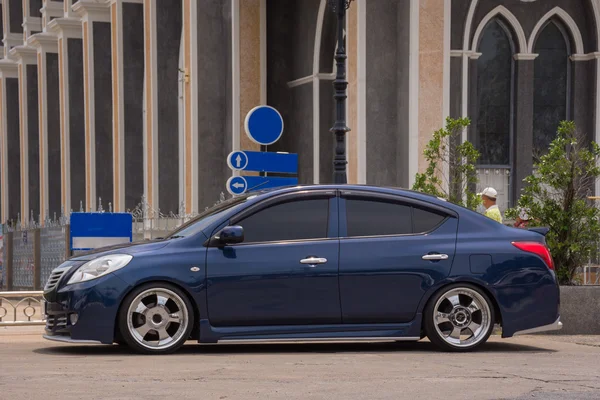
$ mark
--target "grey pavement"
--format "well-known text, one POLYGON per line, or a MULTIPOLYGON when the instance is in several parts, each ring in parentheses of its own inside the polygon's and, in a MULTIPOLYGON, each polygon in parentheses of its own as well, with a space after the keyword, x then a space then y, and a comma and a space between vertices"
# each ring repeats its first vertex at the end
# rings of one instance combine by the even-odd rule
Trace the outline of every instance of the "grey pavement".
POLYGON ((0 328, 0 399, 152 399, 408 399, 476 399, 480 400, 569 399, 600 399, 600 336, 526 336, 509 339, 493 338, 480 352, 465 354, 440 353, 426 340, 416 343, 408 343, 224 345, 206 346, 190 342, 177 354, 166 356, 144 356, 132 354, 120 346, 76 346, 42 340, 40 327, 16 328, 0 328))

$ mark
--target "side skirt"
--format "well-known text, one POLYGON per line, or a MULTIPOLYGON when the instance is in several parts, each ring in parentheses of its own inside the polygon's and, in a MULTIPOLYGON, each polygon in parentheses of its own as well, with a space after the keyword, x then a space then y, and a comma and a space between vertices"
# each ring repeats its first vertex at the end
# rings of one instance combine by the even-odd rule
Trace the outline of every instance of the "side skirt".
POLYGON ((289 342, 342 341, 420 341, 421 325, 421 317, 419 313, 414 320, 408 323, 388 324, 348 324, 326 325, 270 326, 217 327, 211 326, 207 319, 201 319, 200 324, 200 336, 198 341, 202 343, 237 342, 289 342))

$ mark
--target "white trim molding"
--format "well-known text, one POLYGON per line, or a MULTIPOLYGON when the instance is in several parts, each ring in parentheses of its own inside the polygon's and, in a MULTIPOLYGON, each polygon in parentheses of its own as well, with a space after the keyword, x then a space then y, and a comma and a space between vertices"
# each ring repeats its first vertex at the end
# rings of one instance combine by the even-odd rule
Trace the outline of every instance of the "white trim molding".
POLYGON ((367 7, 366 0, 357 0, 357 101, 357 184, 367 184, 367 152, 366 123, 366 95, 367 91, 366 84, 366 71, 367 67, 366 52, 367 33, 366 20, 367 7))
POLYGON ((534 60, 538 57, 539 54, 523 53, 518 53, 513 56, 514 60, 518 61, 523 60, 523 61, 534 60))
POLYGON ((408 187, 412 187, 418 170, 419 158, 419 102, 420 74, 419 70, 420 44, 419 36, 420 32, 420 0, 410 0, 409 53, 409 110, 408 163, 408 187))
POLYGON ((523 29, 520 23, 513 13, 512 13, 505 7, 500 5, 489 12, 482 20, 478 26, 473 38, 471 49, 472 51, 476 51, 478 46, 481 34, 490 20, 497 16, 502 16, 509 23, 516 34, 520 52, 524 52, 527 48, 527 40, 523 29))
MULTIPOLYGON (((319 7, 316 24, 315 35, 313 50, 313 73, 310 79, 313 85, 312 95, 313 94, 312 104, 313 108, 313 183, 316 184, 320 183, 320 81, 319 77, 320 67, 320 58, 322 34, 324 21, 324 17, 327 5, 325 0, 321 0, 319 7)), ((289 87, 294 87, 289 85, 289 87)))
MULTIPOLYGON (((571 16, 566 11, 559 7, 555 7, 544 15, 535 26, 530 36, 528 46, 528 52, 533 53, 535 42, 540 31, 546 22, 555 16, 559 17, 567 26, 574 41, 576 54, 583 54, 585 52, 581 33, 577 25, 571 16)), ((591 1, 594 3, 594 0, 591 1)))

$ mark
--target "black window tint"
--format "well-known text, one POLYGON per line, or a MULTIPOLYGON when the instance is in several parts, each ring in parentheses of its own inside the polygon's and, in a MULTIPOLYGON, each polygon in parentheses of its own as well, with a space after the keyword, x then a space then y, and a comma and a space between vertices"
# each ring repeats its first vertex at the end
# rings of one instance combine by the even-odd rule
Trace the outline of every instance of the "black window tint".
POLYGON ((418 208, 413 208, 413 215, 414 233, 421 233, 430 231, 435 228, 445 219, 444 215, 418 208))
POLYGON ((346 204, 347 227, 348 237, 406 234, 412 234, 412 229, 411 206, 388 202, 353 199, 347 199, 346 204))
POLYGON ((244 229, 244 239, 246 243, 326 238, 327 236, 329 203, 329 199, 312 199, 282 203, 269 207, 244 219, 239 223, 244 229))

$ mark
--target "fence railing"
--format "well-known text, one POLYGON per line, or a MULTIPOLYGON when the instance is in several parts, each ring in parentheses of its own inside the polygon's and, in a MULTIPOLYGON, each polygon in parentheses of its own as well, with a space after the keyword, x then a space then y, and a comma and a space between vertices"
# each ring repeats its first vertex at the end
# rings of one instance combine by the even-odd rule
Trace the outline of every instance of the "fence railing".
MULTIPOLYGON (((0 268, 0 290, 18 291, 31 290, 41 290, 52 270, 74 254, 70 250, 70 214, 62 212, 60 217, 54 215, 52 219, 47 219, 43 221, 36 221, 32 213, 28 221, 21 221, 20 217, 3 226, 3 237, 0 231, 2 248, 0 268)), ((137 242, 164 237, 181 225, 195 217, 198 213, 186 213, 184 201, 179 206, 179 213, 164 214, 159 210, 151 207, 143 195, 141 201, 133 210, 126 210, 132 217, 132 241, 137 242)), ((112 212, 112 206, 109 201, 107 211, 102 207, 102 199, 98 199, 98 206, 97 213, 112 212)), ((225 196, 222 192, 215 205, 225 200, 225 196)), ((82 202, 79 211, 84 212, 82 202)))
POLYGON ((41 291, 22 292, 0 292, 0 326, 17 326, 40 325, 45 324, 45 316, 43 312, 43 300, 41 291))

